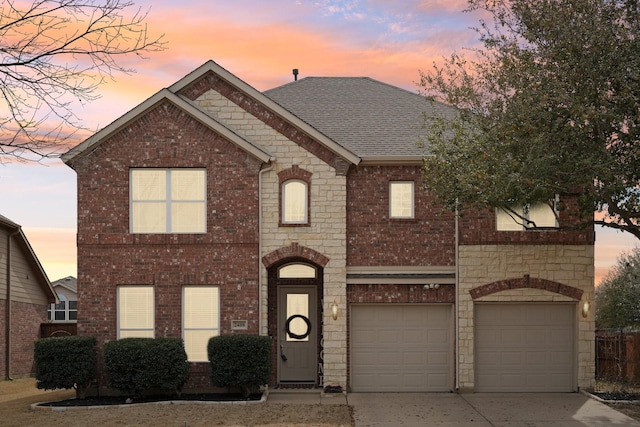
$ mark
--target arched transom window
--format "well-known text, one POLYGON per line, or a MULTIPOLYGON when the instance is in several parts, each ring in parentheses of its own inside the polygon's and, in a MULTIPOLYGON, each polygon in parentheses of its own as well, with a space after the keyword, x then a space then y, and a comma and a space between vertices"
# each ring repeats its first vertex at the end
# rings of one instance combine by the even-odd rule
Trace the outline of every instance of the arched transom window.
POLYGON ((296 263, 287 264, 279 268, 278 273, 278 277, 283 279, 292 278, 316 278, 317 272, 316 268, 312 266, 306 264, 296 263))

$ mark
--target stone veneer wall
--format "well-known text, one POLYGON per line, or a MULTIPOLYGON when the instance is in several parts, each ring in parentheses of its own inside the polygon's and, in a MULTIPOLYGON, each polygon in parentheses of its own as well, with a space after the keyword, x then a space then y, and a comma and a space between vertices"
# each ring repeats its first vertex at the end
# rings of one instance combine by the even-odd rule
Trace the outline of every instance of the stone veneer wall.
MULTIPOLYGON (((288 247, 295 243, 315 250, 330 259, 324 269, 324 313, 322 330, 324 342, 324 384, 346 386, 347 364, 347 315, 341 315, 335 321, 331 318, 329 305, 335 301, 341 313, 346 313, 346 177, 338 174, 334 168, 280 133, 214 90, 210 90, 199 96, 196 102, 219 120, 242 136, 271 153, 276 159, 272 167, 262 174, 262 197, 261 248, 260 258, 283 247, 288 247), (312 174, 310 180, 309 226, 297 227, 279 227, 279 186, 278 173, 295 165, 312 174)), ((266 268, 260 263, 261 285, 261 334, 267 334, 267 303, 268 285, 266 268)))
POLYGON ((595 325, 593 304, 594 298, 594 247, 590 245, 464 245, 459 247, 459 311, 458 315, 459 333, 459 386, 461 390, 474 390, 474 299, 469 291, 488 284, 508 279, 521 279, 526 276, 532 279, 544 279, 538 282, 553 281, 583 291, 580 301, 568 295, 549 291, 542 286, 535 288, 526 287, 500 291, 486 295, 476 294, 476 301, 491 302, 576 302, 577 338, 577 380, 579 389, 593 386, 595 375, 595 358, 594 333, 595 325), (585 300, 591 302, 591 309, 586 319, 582 317, 580 308, 585 300))

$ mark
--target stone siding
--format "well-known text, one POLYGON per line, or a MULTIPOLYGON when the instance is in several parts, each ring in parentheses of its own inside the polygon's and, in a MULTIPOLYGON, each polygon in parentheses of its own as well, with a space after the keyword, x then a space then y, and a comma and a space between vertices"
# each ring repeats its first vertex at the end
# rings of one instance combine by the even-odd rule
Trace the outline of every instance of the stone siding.
MULTIPOLYGON (((273 155, 276 160, 261 176, 261 227, 260 258, 294 244, 315 250, 329 260, 324 267, 324 312, 322 333, 324 342, 324 383, 346 386, 347 358, 347 329, 346 316, 340 316, 335 321, 331 318, 329 305, 335 301, 341 312, 346 313, 346 177, 335 169, 332 157, 325 154, 321 146, 309 150, 309 146, 301 146, 296 139, 277 131, 257 117, 263 115, 256 111, 250 113, 215 90, 210 90, 201 94, 196 101, 201 107, 240 135, 252 141, 273 155), (280 226, 280 181, 279 174, 295 167, 310 174, 309 199, 310 223, 306 226, 284 227, 280 226)), ((267 308, 268 284, 266 268, 260 268, 261 282, 261 333, 266 335, 268 323, 267 308)), ((251 106, 243 106, 251 111, 251 106)))
POLYGON ((581 314, 582 303, 589 301, 593 308, 594 293, 594 249, 592 245, 469 245, 460 247, 459 280, 459 310, 458 314, 459 334, 459 387, 463 390, 473 390, 474 383, 474 302, 572 302, 576 303, 577 343, 577 388, 587 388, 593 385, 595 375, 594 312, 592 307, 586 319, 581 314), (518 282, 507 286, 508 281, 518 282))

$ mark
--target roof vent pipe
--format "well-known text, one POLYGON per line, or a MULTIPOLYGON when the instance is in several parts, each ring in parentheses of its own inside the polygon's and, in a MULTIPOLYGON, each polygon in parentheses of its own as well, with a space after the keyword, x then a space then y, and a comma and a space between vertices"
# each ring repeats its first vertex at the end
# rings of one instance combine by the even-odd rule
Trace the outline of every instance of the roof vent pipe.
POLYGON ((297 68, 295 68, 291 71, 293 72, 294 80, 295 81, 297 81, 297 78, 299 71, 297 68))

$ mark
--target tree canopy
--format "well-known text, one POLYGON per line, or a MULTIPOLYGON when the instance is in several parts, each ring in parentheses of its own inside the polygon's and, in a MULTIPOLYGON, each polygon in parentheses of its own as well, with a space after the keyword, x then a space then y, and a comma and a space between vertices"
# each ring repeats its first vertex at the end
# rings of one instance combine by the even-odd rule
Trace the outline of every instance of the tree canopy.
POLYGON ((83 104, 98 98, 97 88, 117 72, 129 73, 134 70, 125 64, 125 56, 139 55, 164 49, 162 36, 150 38, 145 21, 147 14, 133 8, 133 3, 126 0, 6 0, 0 6, 0 164, 9 158, 37 160, 59 154, 60 144, 84 127, 74 110, 83 104))
POLYGON ((603 281, 596 289, 596 324, 598 328, 623 330, 629 328, 633 329, 640 327, 640 249, 635 249, 634 251, 619 258, 615 267, 611 269, 603 281))
POLYGON ((428 98, 455 106, 458 112, 452 117, 440 117, 429 126, 425 139, 433 156, 425 157, 425 177, 427 185, 450 209, 469 207, 495 207, 506 208, 555 200, 557 194, 578 196, 581 221, 570 226, 577 227, 594 223, 630 232, 640 239, 640 8, 638 0, 470 0, 468 10, 491 17, 480 21, 477 31, 482 47, 448 57, 443 65, 421 72, 421 87, 428 98))

